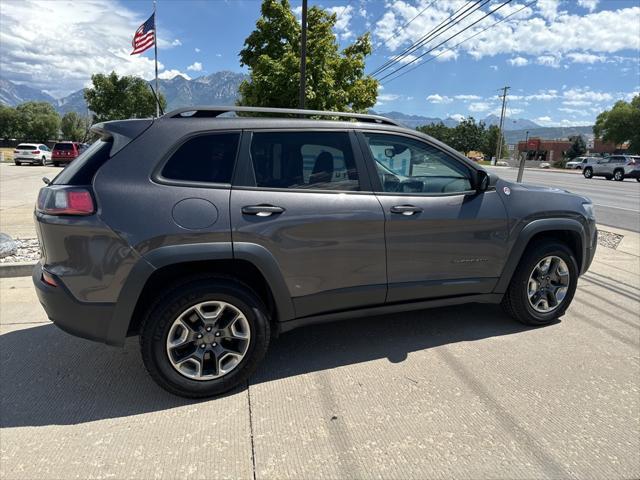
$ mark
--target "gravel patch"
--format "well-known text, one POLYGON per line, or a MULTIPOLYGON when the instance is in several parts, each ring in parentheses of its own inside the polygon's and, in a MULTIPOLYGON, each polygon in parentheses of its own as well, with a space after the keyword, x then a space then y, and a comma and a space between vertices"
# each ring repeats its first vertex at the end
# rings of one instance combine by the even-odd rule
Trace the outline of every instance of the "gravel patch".
POLYGON ((617 248, 624 237, 623 235, 601 230, 598 230, 598 244, 604 247, 613 249, 617 248))
POLYGON ((0 259, 0 264, 8 263, 29 262, 37 262, 40 258, 40 252, 38 238, 26 238, 22 239, 16 238, 14 240, 17 245, 17 251, 14 255, 10 255, 0 259))

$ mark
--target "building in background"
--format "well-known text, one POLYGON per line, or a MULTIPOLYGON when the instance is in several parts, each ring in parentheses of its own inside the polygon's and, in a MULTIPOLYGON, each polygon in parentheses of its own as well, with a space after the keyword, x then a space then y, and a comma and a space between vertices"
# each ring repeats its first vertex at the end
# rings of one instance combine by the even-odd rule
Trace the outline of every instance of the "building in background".
MULTIPOLYGON (((564 158, 566 152, 570 149, 573 142, 567 139, 557 140, 547 140, 536 137, 532 137, 526 141, 520 141, 517 146, 518 156, 525 155, 526 160, 532 160, 544 162, 552 162, 560 160, 564 158)), ((624 153, 628 147, 628 144, 618 145, 611 143, 606 143, 599 139, 591 139, 587 138, 585 142, 587 145, 587 153, 601 155, 617 154, 624 153)))

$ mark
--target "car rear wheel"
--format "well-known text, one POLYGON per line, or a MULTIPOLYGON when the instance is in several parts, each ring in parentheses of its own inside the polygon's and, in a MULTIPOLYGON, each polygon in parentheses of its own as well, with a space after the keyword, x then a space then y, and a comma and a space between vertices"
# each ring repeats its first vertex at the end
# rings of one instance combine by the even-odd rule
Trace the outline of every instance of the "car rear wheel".
POLYGON ((572 251, 566 245, 556 242, 546 242, 536 244, 522 257, 501 304, 509 315, 522 323, 530 325, 547 325, 563 315, 571 302, 577 285, 578 271, 577 262, 572 251))
POLYGON ((53 162, 53 163, 55 167, 61 166, 60 165, 60 163, 56 161, 53 162))
POLYGON ((46 166, 46 158, 44 155, 41 159, 41 161, 40 165, 42 166, 46 166))
POLYGON ((244 383, 259 364, 267 350, 270 338, 270 327, 267 310, 261 300, 250 288, 228 279, 203 279, 186 283, 161 294, 159 301, 148 310, 141 328, 140 344, 144 363, 151 376, 162 388, 176 395, 193 398, 208 397, 221 394, 244 383))
POLYGON ((593 174, 593 169, 588 167, 583 170, 583 176, 588 179, 592 178, 593 174))
POLYGON ((22 164, 22 163, 16 160, 15 162, 14 160, 15 165, 17 166, 21 166, 22 164))
POLYGON ((624 179, 624 172, 621 170, 617 170, 614 172, 614 176, 613 178, 617 181, 623 181, 624 179))

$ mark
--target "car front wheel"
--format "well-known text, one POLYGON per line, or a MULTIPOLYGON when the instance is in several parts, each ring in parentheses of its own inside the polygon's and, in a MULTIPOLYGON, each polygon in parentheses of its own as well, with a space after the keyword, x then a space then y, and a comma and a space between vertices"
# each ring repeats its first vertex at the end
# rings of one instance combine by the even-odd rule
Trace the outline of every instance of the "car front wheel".
POLYGON ((614 179, 617 181, 623 181, 624 179, 624 172, 620 170, 616 170, 614 173, 614 179))
POLYGON ((251 289, 243 285, 227 279, 208 279, 189 282, 163 293, 160 301, 150 308, 143 321, 140 339, 143 361, 152 378, 164 389, 176 395, 193 398, 209 397, 221 394, 244 383, 253 372, 265 354, 270 340, 270 326, 267 312, 263 303, 251 289))
POLYGON ((545 242, 536 244, 525 253, 518 266, 502 302, 502 306, 509 315, 522 323, 530 325, 547 325, 563 315, 571 302, 577 285, 578 271, 577 262, 572 251, 563 244, 555 242, 545 242))
POLYGON ((593 170, 590 168, 585 168, 583 171, 583 176, 588 179, 592 178, 593 174, 593 170))

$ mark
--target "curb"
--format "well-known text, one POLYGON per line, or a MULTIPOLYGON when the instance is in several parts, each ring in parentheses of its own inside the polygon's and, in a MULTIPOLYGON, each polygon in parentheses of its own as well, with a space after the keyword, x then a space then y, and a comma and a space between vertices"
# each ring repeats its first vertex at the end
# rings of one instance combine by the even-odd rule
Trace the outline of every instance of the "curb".
POLYGON ((16 277, 31 276, 36 263, 22 262, 17 263, 6 263, 0 264, 0 278, 7 278, 16 277))

